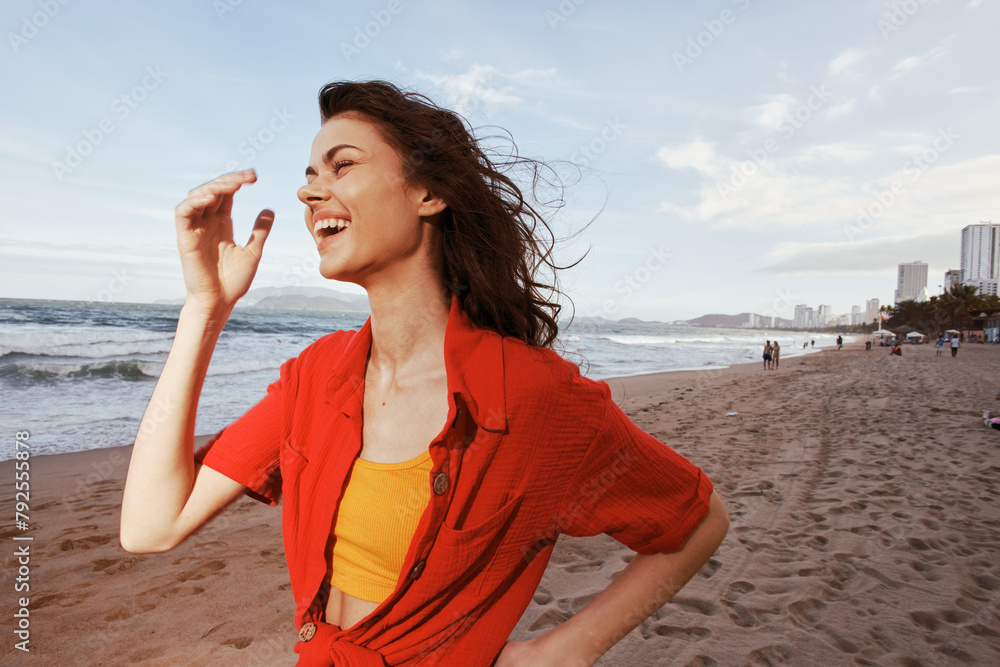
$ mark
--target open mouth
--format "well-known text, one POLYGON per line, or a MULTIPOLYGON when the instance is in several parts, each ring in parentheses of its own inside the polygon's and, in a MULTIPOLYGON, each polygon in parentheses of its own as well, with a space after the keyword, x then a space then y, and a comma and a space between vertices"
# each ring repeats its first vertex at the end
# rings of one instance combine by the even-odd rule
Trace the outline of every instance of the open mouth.
POLYGON ((340 218, 336 219, 330 218, 326 218, 314 223, 314 232, 319 240, 335 235, 347 229, 352 224, 350 220, 340 218))
POLYGON ((347 229, 346 227, 339 228, 336 227, 332 228, 324 228, 318 231, 318 235, 321 239, 324 238, 336 235, 347 229))

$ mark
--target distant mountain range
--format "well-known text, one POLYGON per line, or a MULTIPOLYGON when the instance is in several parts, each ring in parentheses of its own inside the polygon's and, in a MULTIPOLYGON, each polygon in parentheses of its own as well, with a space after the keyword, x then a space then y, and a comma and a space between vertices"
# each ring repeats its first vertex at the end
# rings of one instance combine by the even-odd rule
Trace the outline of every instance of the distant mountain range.
MULTIPOLYGON (((322 287, 290 286, 292 287, 264 287, 252 289, 237 303, 237 308, 257 308, 291 310, 370 312, 370 306, 366 295, 360 295, 322 287)), ((578 316, 573 319, 578 322, 633 324, 666 324, 705 327, 719 327, 744 328, 749 321, 750 313, 741 313, 737 315, 709 314, 688 320, 679 320, 666 322, 642 320, 632 317, 615 320, 589 316, 578 316)), ((791 327, 792 320, 776 318, 774 327, 791 327)), ((185 299, 172 299, 170 300, 158 300, 153 303, 183 304, 185 299)), ((770 318, 761 316, 761 327, 770 327, 770 318)))
MULTIPOLYGON (((751 313, 746 312, 735 315, 715 314, 705 315, 692 319, 683 322, 690 326, 713 327, 727 327, 738 328, 745 327, 749 321, 751 313)), ((779 318, 775 318, 775 327, 791 327, 794 320, 779 318)), ((758 316, 762 320, 761 327, 771 327, 770 317, 758 316)))
MULTIPOLYGON (((255 308, 293 310, 336 311, 359 312, 370 312, 367 296, 349 293, 327 288, 317 287, 292 286, 288 287, 264 287, 252 289, 237 302, 236 308, 255 308)), ((183 304, 185 299, 158 300, 153 303, 183 304)))
MULTIPOLYGON (((601 317, 585 316, 576 317, 574 321, 585 323, 603 323, 615 322, 621 324, 663 324, 704 327, 714 327, 745 328, 749 322, 751 313, 746 312, 736 315, 710 314, 687 320, 664 321, 653 321, 643 320, 631 317, 617 320, 609 320, 601 317)), ((788 328, 792 326, 793 320, 779 318, 775 318, 774 327, 788 328)), ((759 316, 762 328, 771 328, 770 317, 759 316)))

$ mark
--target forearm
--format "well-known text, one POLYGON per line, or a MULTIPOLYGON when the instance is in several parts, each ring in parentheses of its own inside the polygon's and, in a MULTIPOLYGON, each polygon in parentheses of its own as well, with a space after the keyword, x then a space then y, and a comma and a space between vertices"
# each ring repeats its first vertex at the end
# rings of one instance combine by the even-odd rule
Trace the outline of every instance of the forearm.
POLYGON ((166 361, 138 430, 127 475, 122 505, 121 528, 122 542, 137 547, 144 545, 151 548, 166 541, 190 494, 194 478, 194 426, 200 394, 215 345, 228 317, 228 310, 211 315, 186 304, 180 312, 176 334, 166 361))
POLYGON ((708 514, 680 551, 668 554, 638 555, 606 589, 574 616, 558 627, 536 639, 539 648, 545 655, 560 656, 559 665, 588 666, 594 664, 605 652, 669 600, 687 583, 717 549, 728 529, 728 515, 720 498, 713 491, 708 514))

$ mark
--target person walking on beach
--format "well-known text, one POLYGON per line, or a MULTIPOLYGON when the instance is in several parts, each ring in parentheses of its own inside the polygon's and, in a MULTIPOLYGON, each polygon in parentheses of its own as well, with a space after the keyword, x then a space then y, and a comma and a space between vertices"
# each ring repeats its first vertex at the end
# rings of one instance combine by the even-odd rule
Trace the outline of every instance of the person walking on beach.
POLYGON ((768 339, 765 344, 763 352, 763 369, 766 370, 770 368, 772 359, 772 348, 771 343, 768 339))
POLYGON ((779 363, 780 347, 778 341, 774 341, 772 345, 772 368, 777 370, 779 363))
POLYGON ((936 356, 941 356, 943 351, 944 339, 939 333, 936 340, 936 356))
POLYGON ((841 335, 838 335, 836 342, 838 351, 842 350, 843 343, 843 339, 841 335))
POLYGON ((590 380, 551 349, 558 335, 557 281, 537 271, 551 265, 551 229, 506 170, 545 165, 521 158, 496 166, 459 116, 386 82, 331 82, 320 91, 321 120, 299 193, 307 231, 320 256, 319 273, 327 279, 352 282, 367 290, 372 315, 360 330, 326 334, 284 365, 260 402, 195 453, 194 428, 199 396, 216 342, 238 300, 250 287, 276 214, 261 210, 245 247, 234 244, 231 213, 236 192, 258 178, 253 171, 227 174, 192 190, 175 211, 175 227, 186 293, 173 344, 135 439, 122 502, 120 544, 132 553, 170 550, 243 494, 282 508, 281 523, 295 612, 299 666, 424 664, 476 666, 591 664, 683 587, 717 549, 728 529, 728 513, 705 472, 633 424, 615 403, 607 383, 590 380), (507 639, 534 594, 559 535, 588 536, 607 533, 638 553, 612 583, 563 623, 525 642, 507 639))
POLYGON ((811 347, 814 347, 815 345, 815 341, 813 338, 811 341, 811 347))
POLYGON ((957 355, 960 343, 959 336, 953 336, 951 339, 951 345, 950 343, 951 351, 951 355, 954 359, 957 355))

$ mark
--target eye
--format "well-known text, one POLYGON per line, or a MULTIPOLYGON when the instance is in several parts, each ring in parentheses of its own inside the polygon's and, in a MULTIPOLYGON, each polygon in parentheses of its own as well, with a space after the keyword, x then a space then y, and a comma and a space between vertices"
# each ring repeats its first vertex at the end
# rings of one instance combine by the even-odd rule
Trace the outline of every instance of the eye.
POLYGON ((338 173, 344 168, 353 164, 353 161, 347 160, 343 160, 333 163, 333 169, 334 173, 338 173))

